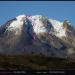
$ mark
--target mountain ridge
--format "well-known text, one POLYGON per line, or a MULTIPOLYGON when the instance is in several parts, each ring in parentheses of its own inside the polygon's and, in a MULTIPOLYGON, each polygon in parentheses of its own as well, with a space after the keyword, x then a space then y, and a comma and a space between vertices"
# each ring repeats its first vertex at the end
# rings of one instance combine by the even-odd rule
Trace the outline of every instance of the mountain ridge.
POLYGON ((68 21, 61 22, 59 21, 50 19, 41 15, 29 16, 24 15, 20 15, 15 18, 11 20, 10 20, 6 23, 0 27, 0 54, 7 55, 26 54, 25 53, 31 54, 32 53, 36 54, 34 53, 40 54, 40 53, 48 57, 54 57, 65 58, 69 57, 74 59, 75 57, 75 49, 74 51, 75 47, 75 38, 74 40, 75 34, 75 30, 68 21))

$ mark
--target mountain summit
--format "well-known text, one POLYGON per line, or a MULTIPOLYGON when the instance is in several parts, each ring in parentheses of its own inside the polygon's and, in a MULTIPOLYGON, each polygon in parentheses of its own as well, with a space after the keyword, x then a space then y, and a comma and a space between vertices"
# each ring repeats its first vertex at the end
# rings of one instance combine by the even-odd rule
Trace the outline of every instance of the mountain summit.
POLYGON ((66 21, 62 22, 56 20, 50 19, 44 16, 40 15, 31 16, 25 15, 20 15, 15 18, 11 20, 10 20, 3 25, 0 26, 0 54, 3 55, 15 55, 30 54, 34 54, 43 55, 47 57, 51 57, 68 58, 73 58, 74 60, 75 56, 75 30, 69 21, 65 20, 66 21))

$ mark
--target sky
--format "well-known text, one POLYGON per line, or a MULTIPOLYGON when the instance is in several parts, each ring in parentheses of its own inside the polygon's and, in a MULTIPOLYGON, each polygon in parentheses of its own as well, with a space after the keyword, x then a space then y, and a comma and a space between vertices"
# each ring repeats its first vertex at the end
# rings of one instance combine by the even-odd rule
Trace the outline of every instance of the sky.
POLYGON ((16 16, 24 14, 29 15, 42 15, 52 19, 55 19, 63 22, 66 18, 67 20, 71 21, 72 25, 74 25, 75 27, 75 1, 0 1, 0 25, 4 24, 6 22, 11 19, 15 18, 16 16))

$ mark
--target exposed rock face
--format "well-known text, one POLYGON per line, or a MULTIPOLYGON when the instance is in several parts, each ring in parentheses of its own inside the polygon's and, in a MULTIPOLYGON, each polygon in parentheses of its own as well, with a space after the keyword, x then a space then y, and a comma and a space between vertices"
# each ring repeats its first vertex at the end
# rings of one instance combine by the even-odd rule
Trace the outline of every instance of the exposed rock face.
POLYGON ((44 55, 48 57, 54 57, 65 58, 69 57, 71 58, 75 58, 75 37, 74 39, 75 35, 75 30, 67 21, 61 22, 60 22, 56 20, 49 19, 40 15, 31 16, 21 15, 11 20, 4 24, 5 25, 0 26, 0 54, 7 55, 16 55, 21 54, 19 55, 23 54, 32 53, 40 54, 44 55))

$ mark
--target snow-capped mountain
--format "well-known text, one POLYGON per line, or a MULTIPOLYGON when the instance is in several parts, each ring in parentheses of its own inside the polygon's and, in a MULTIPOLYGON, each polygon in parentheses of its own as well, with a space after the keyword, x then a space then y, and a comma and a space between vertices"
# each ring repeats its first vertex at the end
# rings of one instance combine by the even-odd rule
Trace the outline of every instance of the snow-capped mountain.
POLYGON ((24 15, 20 15, 15 18, 11 20, 10 20, 3 25, 0 26, 0 54, 7 55, 16 55, 21 54, 19 55, 24 54, 31 54, 31 53, 44 55, 48 57, 53 57, 66 58, 70 57, 71 58, 75 58, 75 37, 74 39, 75 35, 75 29, 72 27, 70 22, 66 20, 63 22, 58 21, 56 20, 50 19, 44 16, 38 15, 32 16, 24 15))

